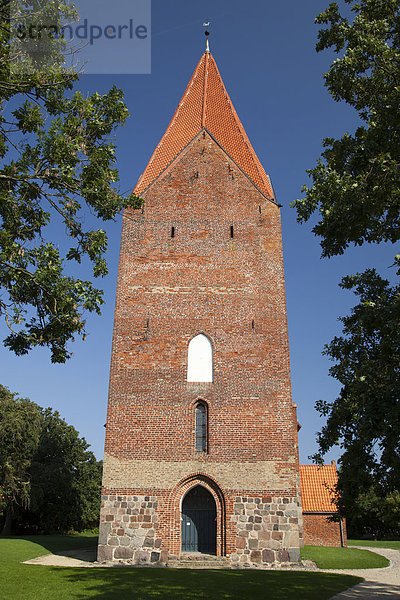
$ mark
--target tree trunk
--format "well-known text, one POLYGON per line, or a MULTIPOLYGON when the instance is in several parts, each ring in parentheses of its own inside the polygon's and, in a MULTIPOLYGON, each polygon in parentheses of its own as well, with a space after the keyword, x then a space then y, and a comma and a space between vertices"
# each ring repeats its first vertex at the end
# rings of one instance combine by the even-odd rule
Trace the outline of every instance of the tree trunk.
POLYGON ((8 505, 6 509, 6 514, 5 519, 1 533, 2 536, 7 536, 11 535, 12 521, 12 506, 8 505))

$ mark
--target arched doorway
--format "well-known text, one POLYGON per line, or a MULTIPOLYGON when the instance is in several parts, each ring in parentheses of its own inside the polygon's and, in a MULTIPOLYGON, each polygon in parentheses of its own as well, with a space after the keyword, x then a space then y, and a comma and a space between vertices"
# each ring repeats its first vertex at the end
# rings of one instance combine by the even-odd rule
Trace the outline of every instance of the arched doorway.
POLYGON ((217 513, 215 500, 210 492, 202 486, 198 485, 190 490, 183 499, 182 506, 181 520, 182 538, 182 552, 199 552, 207 554, 216 554, 216 535, 217 529, 216 525, 217 513))

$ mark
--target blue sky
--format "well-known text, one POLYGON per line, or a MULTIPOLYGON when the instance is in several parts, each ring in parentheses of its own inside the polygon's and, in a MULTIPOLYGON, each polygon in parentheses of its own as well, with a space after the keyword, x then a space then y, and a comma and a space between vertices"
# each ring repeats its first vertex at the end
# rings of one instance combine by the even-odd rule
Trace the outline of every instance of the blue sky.
MULTIPOLYGON (((388 246, 368 246, 348 250, 343 257, 321 260, 319 242, 311 232, 312 224, 298 225, 290 202, 301 196, 301 187, 307 180, 306 169, 313 167, 321 151, 323 138, 353 131, 357 124, 357 115, 347 105, 334 103, 323 84, 323 76, 335 56, 330 52, 316 54, 315 45, 318 28, 314 23, 315 16, 329 4, 328 0, 290 0, 278 3, 250 0, 244 3, 237 0, 152 0, 152 70, 150 75, 83 75, 78 86, 84 92, 105 92, 114 84, 123 89, 131 117, 125 126, 116 132, 121 189, 127 191, 132 189, 164 132, 205 47, 203 21, 211 20, 211 49, 231 98, 257 154, 272 180, 279 203, 283 205, 282 216, 293 397, 298 406, 298 418, 302 426, 299 436, 301 463, 309 462, 307 457, 316 450, 315 435, 323 423, 313 406, 318 399, 335 399, 339 386, 328 374, 330 360, 320 355, 324 345, 341 332, 337 317, 346 314, 354 303, 354 295, 337 288, 342 276, 362 270, 372 265, 390 279, 395 248, 388 246)), ((66 365, 51 365, 48 350, 36 350, 26 357, 16 357, 6 349, 0 347, 1 383, 40 404, 54 408, 87 439, 99 459, 103 452, 113 318, 121 224, 119 220, 108 225, 110 275, 98 284, 104 285, 106 303, 101 317, 88 315, 88 340, 71 345, 74 356, 66 365)), ((327 456, 327 460, 336 459, 340 453, 338 449, 327 456)), ((125 3, 129 11, 130 0, 118 0, 116 4, 125 3)), ((0 324, 1 334, 6 335, 5 325, 0 324)), ((82 279, 89 273, 81 272, 82 279)))

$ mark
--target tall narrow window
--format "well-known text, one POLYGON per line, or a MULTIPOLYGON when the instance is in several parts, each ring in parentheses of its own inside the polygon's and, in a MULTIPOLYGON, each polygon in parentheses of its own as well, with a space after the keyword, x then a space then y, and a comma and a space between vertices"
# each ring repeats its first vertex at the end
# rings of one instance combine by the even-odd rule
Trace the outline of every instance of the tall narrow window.
POLYGON ((199 402, 195 408, 195 451, 207 452, 207 407, 203 402, 199 402))
POLYGON ((187 381, 192 382, 212 382, 213 378, 213 369, 212 346, 210 341, 204 334, 199 334, 190 341, 188 349, 188 362, 187 381))
POLYGON ((234 229, 233 225, 231 226, 230 227, 230 237, 233 238, 234 236, 234 229))

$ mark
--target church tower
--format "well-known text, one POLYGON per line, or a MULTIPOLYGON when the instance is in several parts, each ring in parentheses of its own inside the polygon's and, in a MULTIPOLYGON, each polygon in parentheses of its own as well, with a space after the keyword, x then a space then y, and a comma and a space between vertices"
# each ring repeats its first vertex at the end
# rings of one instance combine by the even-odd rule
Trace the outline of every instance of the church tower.
POLYGON ((135 563, 165 562, 186 552, 213 554, 237 566, 298 561, 301 536, 301 513, 296 410, 292 405, 280 214, 271 183, 256 155, 228 95, 212 54, 207 49, 197 66, 169 126, 134 189, 144 200, 143 209, 124 212, 114 327, 106 434, 98 560, 122 560, 135 563))

